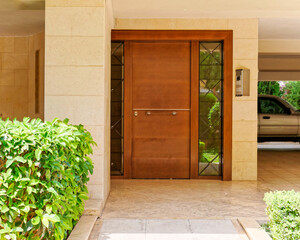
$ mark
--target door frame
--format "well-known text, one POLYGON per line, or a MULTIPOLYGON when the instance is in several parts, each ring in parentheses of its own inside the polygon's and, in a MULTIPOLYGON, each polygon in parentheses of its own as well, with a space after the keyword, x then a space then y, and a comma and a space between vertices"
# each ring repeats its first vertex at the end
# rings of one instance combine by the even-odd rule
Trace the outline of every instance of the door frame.
POLYGON ((225 181, 232 181, 232 109, 233 87, 233 30, 112 30, 111 37, 111 41, 124 41, 125 62, 124 71, 124 102, 128 103, 124 105, 124 161, 123 165, 124 169, 124 175, 112 178, 118 178, 131 179, 132 135, 132 107, 131 77, 132 70, 130 41, 187 41, 191 41, 191 99, 197 99, 197 101, 191 101, 191 126, 190 159, 190 179, 221 179, 225 181), (199 41, 223 41, 224 66, 223 95, 223 145, 223 170, 222 177, 216 176, 198 176, 198 113, 199 95, 198 91, 199 87, 199 41))

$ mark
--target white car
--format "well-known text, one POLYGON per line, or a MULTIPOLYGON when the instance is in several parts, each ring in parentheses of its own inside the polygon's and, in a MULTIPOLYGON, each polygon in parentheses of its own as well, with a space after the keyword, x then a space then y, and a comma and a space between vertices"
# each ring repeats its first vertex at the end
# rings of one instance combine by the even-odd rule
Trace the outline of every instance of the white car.
POLYGON ((258 95, 258 142, 269 141, 289 141, 300 142, 300 114, 299 110, 297 110, 287 102, 279 97, 275 96, 267 95, 258 95))

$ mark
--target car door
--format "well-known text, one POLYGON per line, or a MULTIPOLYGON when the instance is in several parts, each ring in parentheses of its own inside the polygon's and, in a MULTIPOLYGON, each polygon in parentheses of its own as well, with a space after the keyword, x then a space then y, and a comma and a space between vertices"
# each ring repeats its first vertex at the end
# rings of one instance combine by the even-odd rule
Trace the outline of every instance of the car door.
POLYGON ((281 136, 283 137, 288 136, 296 136, 298 131, 298 119, 296 115, 292 115, 290 109, 285 106, 279 101, 273 98, 262 98, 264 97, 258 99, 259 103, 258 109, 259 113, 258 115, 259 119, 259 136, 281 136))

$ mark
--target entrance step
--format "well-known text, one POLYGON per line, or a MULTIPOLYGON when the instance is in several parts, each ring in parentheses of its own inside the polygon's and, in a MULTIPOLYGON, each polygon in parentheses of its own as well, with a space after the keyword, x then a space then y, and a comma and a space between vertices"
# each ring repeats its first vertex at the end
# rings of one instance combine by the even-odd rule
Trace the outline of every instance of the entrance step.
POLYGON ((242 228, 239 224, 237 220, 232 220, 224 219, 220 220, 192 219, 117 219, 98 219, 95 225, 89 240, 102 240, 106 239, 115 240, 130 240, 134 239, 139 240, 204 240, 249 240, 242 228))
POLYGON ((104 206, 102 200, 88 200, 86 201, 85 202, 85 206, 83 214, 83 216, 95 216, 100 217, 104 206))
POLYGON ((247 235, 250 240, 271 240, 271 237, 263 230, 255 219, 249 218, 239 218, 238 220, 244 229, 247 235))
POLYGON ((82 216, 79 220, 75 227, 71 233, 67 240, 88 240, 90 236, 94 226, 97 219, 97 216, 82 216))

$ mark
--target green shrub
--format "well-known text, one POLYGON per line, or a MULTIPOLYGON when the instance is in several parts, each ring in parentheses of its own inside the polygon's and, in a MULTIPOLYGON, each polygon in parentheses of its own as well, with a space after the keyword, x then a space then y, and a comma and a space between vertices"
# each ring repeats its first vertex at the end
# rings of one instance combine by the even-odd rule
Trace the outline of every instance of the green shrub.
POLYGON ((278 81, 259 81, 258 84, 258 94, 268 95, 272 95, 280 97, 282 96, 284 92, 280 89, 280 85, 278 81))
POLYGON ((300 192, 290 191, 275 191, 277 192, 266 193, 264 199, 267 205, 266 211, 269 218, 269 223, 268 223, 272 236, 274 240, 296 240, 300 239, 300 192))
POLYGON ((24 118, 23 122, 5 120, 0 120, 0 239, 27 239, 31 240, 42 239, 57 240, 65 239, 82 214, 84 206, 84 201, 87 197, 87 189, 86 184, 89 179, 87 175, 93 171, 92 160, 87 156, 92 153, 91 145, 95 144, 90 133, 86 131, 82 125, 76 126, 68 124, 68 120, 60 121, 56 119, 52 122, 46 122, 24 118))
POLYGON ((284 90, 285 92, 283 96, 283 98, 298 110, 300 110, 300 97, 299 99, 300 93, 300 81, 288 81, 285 86, 284 90))
POLYGON ((199 140, 198 143, 199 141, 198 147, 199 151, 199 155, 202 159, 203 153, 205 150, 205 143, 199 140))

